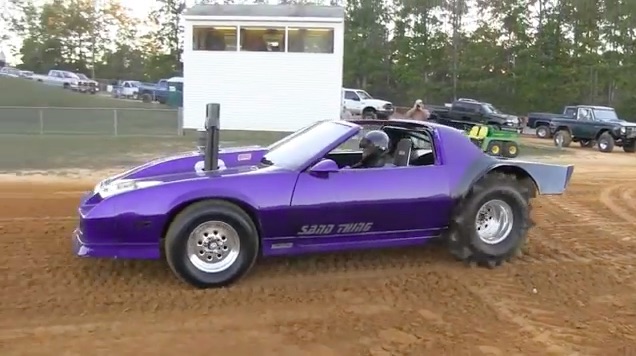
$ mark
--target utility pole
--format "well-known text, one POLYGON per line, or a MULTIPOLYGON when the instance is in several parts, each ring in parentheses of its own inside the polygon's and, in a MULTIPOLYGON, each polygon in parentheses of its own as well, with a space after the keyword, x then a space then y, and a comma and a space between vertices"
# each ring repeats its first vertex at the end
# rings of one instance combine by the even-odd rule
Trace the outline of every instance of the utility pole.
POLYGON ((453 32, 453 64, 452 68, 453 82, 453 100, 457 100, 457 93, 458 71, 458 61, 459 39, 459 26, 461 25, 460 4, 460 0, 453 0, 452 30, 453 32))
POLYGON ((91 52, 92 50, 91 59, 91 79, 95 81, 95 67, 96 45, 96 40, 97 42, 95 31, 95 26, 97 15, 96 17, 97 12, 101 9, 102 5, 102 0, 93 0, 93 11, 91 15, 92 33, 92 45, 91 52))

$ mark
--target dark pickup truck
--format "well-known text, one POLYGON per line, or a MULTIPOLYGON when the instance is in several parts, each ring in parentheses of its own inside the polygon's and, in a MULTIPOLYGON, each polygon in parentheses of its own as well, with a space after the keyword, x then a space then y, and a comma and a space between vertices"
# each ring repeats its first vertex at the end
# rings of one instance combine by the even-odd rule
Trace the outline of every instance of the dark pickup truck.
POLYGON ((612 152, 615 146, 622 147, 624 151, 632 153, 636 151, 636 124, 619 119, 614 109, 610 107, 582 105, 577 106, 566 107, 566 110, 575 108, 574 113, 552 118, 549 123, 549 131, 554 140, 555 146, 568 147, 573 142, 578 142, 583 147, 593 147, 595 142, 601 152, 612 152))
POLYGON ((572 118, 577 116, 578 106, 565 106, 561 114, 553 113, 537 112, 529 113, 527 116, 527 123, 526 125, 528 128, 535 129, 535 133, 537 137, 542 138, 550 138, 551 136, 549 128, 551 120, 557 118, 572 118))
POLYGON ((509 131, 515 131, 521 133, 524 128, 517 116, 505 114, 490 104, 471 99, 460 98, 456 100, 448 107, 443 108, 439 107, 432 108, 430 120, 449 126, 464 130, 468 130, 473 126, 479 124, 485 124, 494 126, 502 130, 509 131))

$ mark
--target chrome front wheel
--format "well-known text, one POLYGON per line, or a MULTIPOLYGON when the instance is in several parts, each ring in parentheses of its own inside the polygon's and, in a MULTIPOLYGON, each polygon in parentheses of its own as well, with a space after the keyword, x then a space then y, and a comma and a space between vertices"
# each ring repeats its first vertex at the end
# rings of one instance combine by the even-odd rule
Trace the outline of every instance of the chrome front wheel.
POLYGON ((197 226, 188 237, 187 248, 188 257, 193 266, 199 270, 206 273, 217 273, 226 270, 237 260, 240 249, 240 239, 237 231, 230 225, 221 221, 208 221, 197 226))

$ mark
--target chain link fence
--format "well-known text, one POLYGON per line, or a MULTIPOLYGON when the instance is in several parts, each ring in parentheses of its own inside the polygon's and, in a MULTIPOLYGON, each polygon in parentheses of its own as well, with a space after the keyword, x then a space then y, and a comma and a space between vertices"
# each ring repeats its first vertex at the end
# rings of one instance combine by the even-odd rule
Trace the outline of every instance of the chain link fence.
POLYGON ((183 135, 183 127, 182 110, 178 109, 111 108, 76 108, 66 107, 62 108, 50 107, 6 107, 0 107, 0 135, 96 135, 119 136, 172 136, 183 135))

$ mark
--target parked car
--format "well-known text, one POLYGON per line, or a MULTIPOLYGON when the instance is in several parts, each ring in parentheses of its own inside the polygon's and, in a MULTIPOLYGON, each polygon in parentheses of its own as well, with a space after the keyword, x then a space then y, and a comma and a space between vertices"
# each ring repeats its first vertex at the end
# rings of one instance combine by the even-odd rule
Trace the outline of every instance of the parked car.
POLYGON ((137 81, 122 81, 119 85, 113 86, 112 92, 112 96, 116 98, 121 98, 132 99, 137 100, 139 97, 138 92, 141 82, 137 81))
POLYGON ((573 105, 575 106, 565 106, 561 114, 557 113, 535 112, 528 113, 527 118, 528 116, 527 127, 530 128, 535 129, 535 133, 537 137, 542 138, 551 138, 551 134, 549 129, 551 120, 557 118, 571 118, 575 117, 578 111, 579 106, 573 105))
POLYGON ((382 119, 390 117, 394 112, 394 105, 390 102, 385 100, 374 98, 364 90, 360 89, 343 88, 343 103, 344 109, 353 115, 360 115, 366 119, 382 119))
POLYGON ((78 75, 74 73, 69 71, 55 70, 50 70, 47 76, 43 81, 46 84, 50 85, 59 86, 65 89, 69 89, 74 91, 83 92, 90 92, 90 86, 87 82, 82 80, 78 75))
POLYGON ((144 102, 151 102, 156 101, 162 104, 166 104, 168 100, 168 96, 170 91, 170 86, 183 86, 183 77, 174 77, 172 78, 159 80, 156 84, 142 84, 138 86, 138 97, 144 102))
POLYGON ((445 107, 437 107, 432 110, 430 120, 452 127, 467 131, 476 125, 489 125, 505 131, 515 131, 519 133, 523 132, 523 124, 518 116, 506 114, 489 103, 479 101, 467 98, 461 98, 454 101, 449 105, 445 105, 445 107))
POLYGON ((595 142, 601 152, 612 152, 615 146, 622 147, 625 152, 636 153, 636 124, 619 119, 614 109, 610 107, 585 105, 579 105, 575 106, 568 106, 564 111, 566 115, 555 117, 551 119, 549 125, 550 133, 553 137, 555 146, 568 147, 572 142, 578 142, 581 147, 593 147, 595 142))
POLYGON ((100 90, 99 88, 99 84, 98 82, 87 77, 85 74, 81 73, 75 73, 79 78, 80 80, 88 85, 88 87, 86 91, 92 94, 96 94, 100 90))
POLYGON ((3 67, 1 68, 0 69, 0 76, 7 77, 19 78, 21 77, 21 73, 19 69, 11 67, 3 67))
POLYGON ((33 79, 34 73, 33 71, 23 70, 21 70, 20 73, 20 77, 31 80, 33 79))

